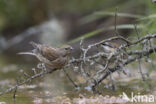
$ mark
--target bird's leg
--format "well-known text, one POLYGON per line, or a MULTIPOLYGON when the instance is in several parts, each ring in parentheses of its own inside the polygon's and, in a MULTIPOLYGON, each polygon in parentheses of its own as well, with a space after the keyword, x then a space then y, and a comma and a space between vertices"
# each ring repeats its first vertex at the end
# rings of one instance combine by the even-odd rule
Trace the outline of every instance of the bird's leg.
POLYGON ((46 72, 47 70, 44 63, 42 63, 42 68, 43 72, 46 72))

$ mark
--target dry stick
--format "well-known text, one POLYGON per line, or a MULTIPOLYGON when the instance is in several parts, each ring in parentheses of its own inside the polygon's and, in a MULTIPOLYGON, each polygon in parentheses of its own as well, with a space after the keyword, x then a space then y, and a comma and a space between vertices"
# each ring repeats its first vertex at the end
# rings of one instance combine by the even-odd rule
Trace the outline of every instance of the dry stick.
POLYGON ((110 79, 112 84, 112 90, 114 91, 116 88, 115 83, 113 82, 115 82, 113 77, 111 73, 110 75, 110 79))
POLYGON ((138 40, 140 39, 139 34, 137 27, 137 25, 135 23, 134 26, 137 36, 138 40))
POLYGON ((28 82, 41 76, 45 74, 48 74, 53 72, 57 70, 58 69, 52 69, 54 70, 50 70, 46 72, 42 72, 32 76, 28 78, 24 81, 15 85, 12 87, 11 87, 4 91, 0 92, 0 95, 2 95, 6 93, 10 92, 14 90, 18 87, 28 82))
POLYGON ((110 71, 108 71, 104 74, 102 75, 104 76, 100 76, 96 81, 96 82, 93 83, 89 86, 93 88, 91 89, 95 89, 95 87, 99 84, 112 73, 120 69, 118 65, 117 67, 114 68, 110 70, 109 68, 110 71))
MULTIPOLYGON (((99 57, 107 57, 108 55, 107 54, 103 52, 100 52, 96 54, 91 56, 86 57, 86 60, 88 60, 91 59, 89 60, 95 59, 99 57)), ((80 58, 78 59, 73 59, 69 61, 69 64, 78 63, 79 63, 84 60, 82 59, 84 58, 80 58)), ((68 65, 67 64, 67 66, 68 66, 68 65)))
POLYGON ((36 69, 34 68, 32 68, 32 70, 35 76, 36 73, 37 75, 36 69))
POLYGON ((17 86, 14 91, 13 98, 13 104, 16 104, 16 98, 17 86))
POLYGON ((74 82, 69 75, 63 67, 63 70, 67 77, 76 89, 78 87, 79 86, 75 83, 74 82))
MULTIPOLYGON (((127 44, 119 47, 119 49, 125 48, 126 47, 135 45, 139 43, 144 40, 149 39, 156 38, 156 34, 152 34, 154 35, 143 36, 145 37, 139 39, 139 40, 133 42, 129 42, 132 44, 127 44)), ((92 44, 87 47, 90 47, 86 49, 88 50, 93 47, 101 44, 108 41, 119 39, 121 39, 125 40, 121 37, 111 37, 113 38, 106 39, 101 41, 94 44, 92 44)), ((86 61, 88 59, 94 59, 100 57, 107 57, 108 55, 107 54, 103 52, 100 52, 96 54, 95 55, 86 57, 86 61)), ((140 54, 143 52, 143 53, 147 51, 143 50, 133 50, 135 51, 130 51, 126 53, 129 55, 134 55, 137 54, 135 55, 140 54)), ((75 63, 79 63, 84 60, 82 59, 84 58, 80 58, 78 59, 74 59, 70 60, 69 64, 70 62, 70 64, 75 63)), ((154 48, 153 50, 155 50, 154 48)))
MULTIPOLYGON (((156 34, 149 35, 145 36, 139 39, 140 39, 133 42, 129 42, 130 44, 127 44, 119 47, 119 49, 121 49, 127 47, 135 45, 147 39, 152 39, 152 38, 156 38, 156 34)), ((122 38, 121 38, 122 39, 122 38)), ((128 41, 127 42, 128 42, 128 41)))
MULTIPOLYGON (((129 54, 133 55, 133 54, 137 55, 136 57, 132 57, 128 58, 125 62, 124 60, 123 66, 124 66, 136 60, 136 59, 143 58, 141 57, 146 56, 152 53, 156 50, 156 46, 152 47, 151 46, 149 50, 135 51, 130 51, 129 54)), ((43 75, 43 74, 47 74, 51 73, 56 70, 58 69, 55 69, 47 72, 44 72, 34 75, 22 82, 17 85, 17 84, 14 86, 2 92, 0 92, 0 95, 2 95, 9 92, 13 91, 16 87, 20 86, 32 80, 33 79, 37 78, 43 75)), ((109 75, 117 70, 118 70, 122 67, 119 65, 117 66, 108 70, 111 70, 109 71, 99 78, 98 77, 97 81, 94 82, 94 83, 95 84, 90 86, 94 87, 107 77, 109 75)), ((147 39, 156 38, 156 34, 152 34, 154 35, 149 35, 139 39, 139 40, 136 41, 128 45, 124 45, 121 47, 119 48, 128 47, 126 46, 134 45, 142 41, 147 39)), ((86 60, 91 59, 89 60, 94 59, 95 59, 99 57, 108 57, 104 52, 100 52, 96 54, 95 55, 86 57, 86 60)), ((118 38, 124 39, 120 37, 112 37, 112 38, 98 42, 99 43, 92 44, 92 46, 95 46, 102 43, 102 42, 109 41, 115 39, 120 39, 118 38)), ((76 59, 70 60, 69 65, 73 63, 79 63, 85 60, 82 59, 84 58, 78 58, 80 59, 76 59)))
MULTIPOLYGON (((129 54, 135 54, 138 56, 131 58, 131 57, 126 61, 125 61, 123 65, 125 66, 126 65, 129 63, 130 63, 136 60, 136 59, 140 59, 139 58, 144 56, 144 55, 141 56, 139 55, 144 54, 146 55, 145 56, 146 56, 152 52, 154 51, 152 50, 156 50, 156 47, 151 47, 153 48, 148 51, 143 50, 141 51, 136 51, 132 52, 134 51, 129 52, 129 54)), ((114 68, 110 69, 110 71, 109 71, 99 78, 98 79, 95 83, 91 84, 91 85, 94 90, 96 85, 97 85, 109 75, 117 70, 118 70, 122 67, 121 66, 117 66, 114 68)), ((121 48, 137 44, 144 40, 154 38, 156 37, 156 34, 153 34, 153 35, 142 37, 144 38, 141 38, 138 40, 130 44, 124 45, 119 48, 121 48)), ((105 40, 102 41, 91 45, 89 46, 91 47, 95 46, 107 41, 119 38, 120 37, 115 37, 105 40)), ((94 57, 91 56, 87 58, 95 58, 100 56, 101 55, 101 56, 104 55, 105 57, 105 54, 96 54, 94 57)), ((77 60, 72 60, 71 63, 74 62, 78 62, 82 60, 83 59, 75 59, 77 60)))
POLYGON ((86 56, 86 51, 83 47, 83 38, 80 42, 81 56, 82 60, 83 59, 80 63, 80 69, 83 76, 83 77, 87 77, 87 75, 83 67, 83 65, 85 62, 85 56, 86 58, 85 54, 86 56))
POLYGON ((136 45, 134 44, 137 44, 146 39, 156 38, 156 34, 152 34, 154 35, 148 35, 143 37, 136 41, 130 44, 136 45))
MULTIPOLYGON (((111 74, 116 71, 119 70, 120 70, 121 66, 122 65, 117 65, 116 67, 108 69, 110 70, 108 71, 104 74, 103 73, 103 77, 102 75, 101 77, 97 79, 97 81, 91 84, 90 87, 92 87, 93 91, 94 90, 96 86, 100 83, 111 74)), ((127 60, 123 62, 123 66, 125 66, 130 63, 136 60, 137 59, 139 59, 152 53, 153 53, 153 49, 156 50, 156 46, 154 47, 153 47, 150 49, 143 52, 141 53, 143 54, 138 54, 137 56, 128 58, 127 60)))
POLYGON ((17 86, 16 86, 13 96, 14 101, 16 98, 17 86))
MULTIPOLYGON (((135 45, 139 43, 144 40, 149 39, 156 38, 156 34, 151 35, 145 36, 136 41, 132 42, 129 42, 132 44, 127 44, 119 47, 119 49, 125 48, 126 47, 135 45)), ((94 44, 89 45, 89 48, 87 48, 88 50, 92 47, 96 46, 108 41, 119 39, 121 39, 125 40, 121 37, 111 37, 113 38, 106 39, 101 41, 94 44)), ((96 54, 95 55, 86 57, 86 61, 88 59, 94 59, 100 57, 107 57, 108 55, 107 54, 103 52, 100 52, 96 54)), ((138 50, 134 50, 136 51, 130 51, 126 53, 129 55, 137 54, 135 55, 140 54, 141 54, 141 53, 146 51, 144 50, 140 50, 142 51, 138 50)), ((81 58, 77 59, 74 59, 70 60, 69 64, 70 62, 70 64, 75 63, 79 63, 84 60, 81 58)), ((155 50, 154 48, 153 50, 155 50)))
POLYGON ((103 69, 97 72, 97 74, 101 73, 107 69, 108 67, 109 62, 110 64, 110 60, 114 55, 115 54, 110 54, 106 61, 106 63, 103 69))
MULTIPOLYGON (((139 69, 140 75, 141 73, 142 80, 145 81, 145 77, 143 71, 142 73, 141 61, 142 60, 138 59, 139 69)), ((140 39, 138 30, 137 29, 137 25, 136 24, 134 25, 137 36, 138 40, 140 39)))
POLYGON ((25 77, 29 78, 31 76, 29 75, 25 72, 23 73, 25 77))
POLYGON ((143 71, 142 73, 141 61, 142 60, 138 59, 139 68, 139 72, 141 75, 143 81, 145 81, 145 77, 143 71))
MULTIPOLYGON (((153 70, 155 70, 154 67, 152 60, 152 58, 150 63, 153 70)), ((151 48, 152 46, 151 39, 149 39, 149 44, 151 48)), ((155 55, 156 55, 156 51, 153 49, 155 55)), ((149 76, 149 75, 148 74, 148 76, 149 76)))
MULTIPOLYGON (((153 40, 149 39, 149 43, 151 48, 152 46, 152 42, 151 41, 153 40)), ((154 49, 154 53, 156 56, 156 51, 154 49)))
POLYGON ((131 44, 131 42, 123 37, 123 36, 118 33, 117 28, 117 18, 118 8, 116 8, 115 15, 115 25, 114 23, 115 27, 115 33, 116 37, 119 37, 124 39, 124 40, 127 44, 131 44))
MULTIPOLYGON (((16 87, 14 91, 13 97, 14 103, 16 99, 16 94, 18 86, 17 87, 16 85, 16 87)), ((18 79, 16 79, 16 81, 17 85, 18 85, 18 79)))
POLYGON ((82 50, 86 51, 84 53, 84 58, 86 61, 86 54, 91 48, 99 45, 105 42, 108 42, 114 40, 120 39, 126 42, 127 44, 128 42, 127 46, 131 44, 131 42, 123 37, 121 36, 117 36, 119 37, 114 37, 107 39, 101 41, 93 44, 87 45, 89 46, 85 49, 82 50))
POLYGON ((115 27, 115 35, 118 36, 119 35, 117 29, 117 14, 118 8, 116 8, 115 15, 115 25, 114 23, 115 27))

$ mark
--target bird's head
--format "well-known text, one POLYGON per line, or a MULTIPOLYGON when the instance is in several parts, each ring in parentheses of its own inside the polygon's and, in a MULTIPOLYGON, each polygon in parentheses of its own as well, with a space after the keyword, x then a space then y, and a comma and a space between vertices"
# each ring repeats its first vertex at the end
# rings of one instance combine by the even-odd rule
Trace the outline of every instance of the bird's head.
POLYGON ((66 57, 66 55, 70 55, 72 50, 74 49, 69 45, 65 45, 63 46, 59 49, 60 51, 61 53, 62 51, 62 55, 63 53, 66 57))

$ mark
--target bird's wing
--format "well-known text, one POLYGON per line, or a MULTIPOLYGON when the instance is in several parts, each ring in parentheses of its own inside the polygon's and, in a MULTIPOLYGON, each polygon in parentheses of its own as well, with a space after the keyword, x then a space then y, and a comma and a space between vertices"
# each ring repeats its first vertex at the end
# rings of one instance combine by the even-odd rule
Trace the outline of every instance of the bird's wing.
POLYGON ((44 57, 50 61, 56 60, 58 57, 58 53, 57 55, 56 49, 49 46, 38 44, 34 42, 30 42, 30 43, 35 49, 34 53, 38 54, 38 52, 44 57))
POLYGON ((54 61, 55 60, 59 57, 58 53, 56 49, 49 46, 43 46, 41 52, 43 53, 41 53, 44 57, 50 61, 54 61))

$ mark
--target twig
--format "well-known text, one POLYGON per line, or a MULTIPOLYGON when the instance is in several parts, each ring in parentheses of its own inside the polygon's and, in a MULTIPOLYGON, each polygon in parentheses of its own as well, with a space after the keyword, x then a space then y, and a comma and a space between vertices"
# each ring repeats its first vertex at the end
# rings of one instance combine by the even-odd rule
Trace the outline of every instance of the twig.
POLYGON ((115 91, 116 87, 115 86, 114 79, 112 75, 113 74, 110 74, 110 78, 112 85, 112 90, 115 91))
MULTIPOLYGON (((142 73, 141 61, 142 60, 138 59, 139 69, 139 71, 141 75, 143 81, 145 81, 145 77, 143 71, 142 73)), ((138 41, 140 39, 138 30, 137 29, 137 25, 135 23, 134 27, 135 25, 135 30, 137 35, 138 41)), ((143 43, 142 46, 143 48, 143 43)))
POLYGON ((86 58, 86 53, 87 53, 86 49, 83 48, 83 38, 80 42, 80 46, 81 54, 80 58, 82 58, 82 61, 80 63, 80 69, 83 77, 87 77, 87 75, 84 68, 83 67, 84 62, 85 64, 86 58))
MULTIPOLYGON (((16 99, 16 94, 18 86, 17 87, 16 85, 16 87, 14 91, 13 97, 14 103, 16 99)), ((16 78, 16 81, 17 85, 18 85, 18 80, 16 78)))
POLYGON ((118 8, 116 8, 115 15, 115 35, 118 36, 117 25, 117 16, 118 8))
POLYGON ((135 23, 134 25, 137 36, 138 40, 140 39, 139 34, 137 27, 137 25, 135 23))
POLYGON ((78 86, 71 78, 64 68, 63 69, 63 70, 67 77, 76 89, 78 86))
POLYGON ((109 54, 111 55, 107 58, 105 65, 103 69, 97 72, 97 74, 101 73, 107 69, 108 67, 108 63, 109 65, 110 60, 113 56, 113 54, 109 54))
MULTIPOLYGON (((96 53, 90 56, 85 56, 84 58, 84 53, 83 51, 81 57, 77 59, 73 59, 69 61, 69 64, 65 67, 74 66, 75 64, 80 65, 85 65, 91 61, 98 60, 100 58, 104 59, 108 61, 107 63, 109 63, 109 61, 107 60, 115 59, 114 61, 115 63, 115 60, 119 63, 117 64, 111 68, 107 67, 107 71, 104 72, 106 73, 103 73, 95 79, 93 78, 91 79, 94 79, 93 83, 92 83, 89 85, 93 88, 91 89, 96 89, 95 87, 99 84, 106 78, 111 74, 121 69, 126 66, 126 65, 131 63, 142 58, 147 56, 156 51, 156 44, 155 46, 151 46, 149 47, 145 50, 143 49, 139 50, 135 50, 125 51, 128 55, 129 56, 125 59, 122 59, 120 60, 117 58, 119 54, 124 53, 123 51, 118 51, 114 53, 112 57, 108 57, 111 55, 102 51, 96 53), (87 62, 84 64, 84 59, 87 62)), ((2 95, 9 92, 15 90, 16 92, 16 88, 32 80, 42 76, 53 72, 58 69, 53 69, 55 70, 46 71, 46 70, 36 74, 32 76, 25 74, 27 78, 23 81, 2 92, 0 92, 0 95, 2 95)), ((119 46, 119 50, 121 49, 125 49, 129 47, 137 44, 141 44, 143 41, 147 41, 151 39, 156 38, 156 34, 152 34, 154 35, 143 36, 145 37, 140 38, 137 40, 128 45, 129 44, 123 45, 120 48, 119 46)), ((124 38, 120 37, 112 37, 112 38, 101 41, 90 45, 85 49, 82 46, 82 50, 85 50, 85 54, 87 54, 92 47, 99 45, 104 42, 117 39, 121 39, 125 40, 124 38)), ((73 85, 76 86, 76 85, 77 84, 73 85)), ((85 71, 84 73, 86 74, 85 71)), ((145 45, 144 43, 143 45, 145 45)), ((90 80, 89 78, 88 80, 90 80)), ((16 94, 15 92, 14 94, 16 94)))
POLYGON ((139 58, 138 62, 139 66, 139 72, 141 75, 143 81, 145 81, 145 77, 143 72, 142 71, 141 64, 141 60, 139 58))
POLYGON ((46 72, 42 72, 32 76, 28 78, 22 82, 14 85, 14 86, 9 88, 6 90, 2 92, 0 92, 0 95, 2 95, 6 93, 10 92, 14 90, 18 87, 26 83, 31 81, 32 80, 37 78, 45 74, 48 74, 53 72, 57 70, 58 69, 53 69, 55 70, 50 70, 46 72))
MULTIPOLYGON (((96 83, 93 83, 90 85, 93 89, 106 78, 108 77, 106 76, 108 76, 112 73, 120 69, 121 69, 121 65, 118 65, 112 68, 109 68, 109 71, 108 71, 100 77, 97 79, 96 83)), ((143 52, 141 53, 143 54, 138 54, 138 55, 134 57, 130 57, 125 61, 123 62, 122 66, 124 66, 128 64, 129 64, 137 59, 139 59, 152 53, 153 53, 153 48, 150 48, 150 49, 143 52)), ((154 50, 156 50, 156 46, 155 45, 154 50)))

